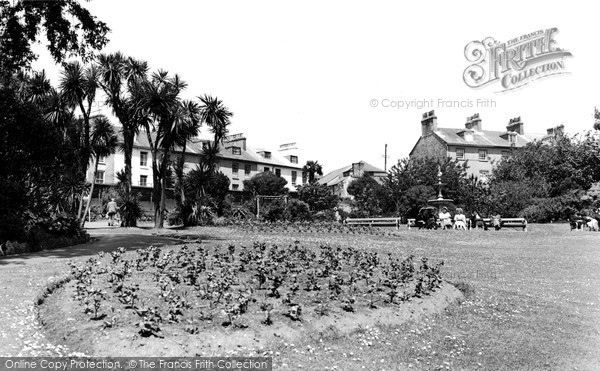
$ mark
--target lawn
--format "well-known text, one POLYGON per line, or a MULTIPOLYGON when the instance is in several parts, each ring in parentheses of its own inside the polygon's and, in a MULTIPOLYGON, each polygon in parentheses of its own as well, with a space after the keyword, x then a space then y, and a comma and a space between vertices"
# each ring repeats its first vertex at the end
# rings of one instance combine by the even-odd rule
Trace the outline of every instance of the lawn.
POLYGON ((567 225, 531 225, 528 233, 517 230, 485 231, 429 231, 385 229, 376 234, 323 231, 300 231, 293 229, 268 231, 238 230, 230 228, 199 228, 168 233, 213 236, 206 245, 227 247, 229 243, 249 245, 256 241, 287 246, 297 240, 306 245, 317 247, 322 244, 368 250, 403 257, 413 254, 418 257, 425 256, 433 261, 444 260, 441 274, 444 279, 458 285, 465 293, 465 299, 447 308, 443 313, 426 316, 417 321, 398 325, 381 324, 362 328, 352 333, 305 338, 293 343, 283 341, 264 348, 258 354, 273 355, 275 369, 336 369, 345 370, 364 369, 375 370, 418 369, 561 370, 565 369, 598 370, 600 366, 600 234, 591 232, 570 232, 567 225))

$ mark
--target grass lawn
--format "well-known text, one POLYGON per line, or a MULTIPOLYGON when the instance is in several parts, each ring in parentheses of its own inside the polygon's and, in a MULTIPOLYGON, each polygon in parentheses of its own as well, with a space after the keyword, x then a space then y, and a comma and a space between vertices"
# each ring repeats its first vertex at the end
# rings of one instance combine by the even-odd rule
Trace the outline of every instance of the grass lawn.
POLYGON ((364 330, 347 337, 284 346, 274 351, 277 369, 368 369, 375 370, 415 369, 560 370, 600 370, 600 233, 586 232, 570 232, 566 224, 547 225, 531 225, 527 233, 514 228, 497 231, 434 231, 402 230, 387 236, 325 234, 321 235, 269 233, 258 235, 222 234, 249 243, 254 240, 284 243, 298 239, 304 242, 348 245, 398 253, 405 256, 412 254, 446 261, 441 274, 449 281, 465 283, 474 291, 461 303, 453 306, 444 313, 396 328, 383 326, 364 330))
POLYGON ((570 232, 567 224, 531 225, 528 233, 518 230, 484 231, 429 231, 385 229, 384 235, 324 233, 298 233, 293 230, 254 233, 227 228, 199 228, 169 233, 210 235, 215 239, 206 242, 226 246, 230 243, 250 245, 254 240, 286 246, 298 240, 307 245, 327 244, 370 249, 401 256, 413 255, 445 260, 441 275, 447 280, 458 284, 467 292, 464 300, 449 307, 446 311, 398 326, 381 325, 362 329, 350 335, 306 338, 294 344, 281 342, 263 350, 274 357, 274 369, 395 370, 399 369, 510 370, 600 370, 600 233, 586 232, 570 232))

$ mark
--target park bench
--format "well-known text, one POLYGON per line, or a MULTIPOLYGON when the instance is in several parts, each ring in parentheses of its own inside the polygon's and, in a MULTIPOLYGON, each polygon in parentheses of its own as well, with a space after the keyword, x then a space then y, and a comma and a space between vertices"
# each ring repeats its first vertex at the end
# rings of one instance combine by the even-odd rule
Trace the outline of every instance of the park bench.
MULTIPOLYGON (((502 228, 507 227, 512 227, 521 228, 525 231, 527 231, 527 220, 524 218, 501 218, 501 226, 502 228)), ((491 218, 483 218, 484 223, 489 227, 493 227, 491 218)))
POLYGON ((364 225, 373 227, 374 226, 395 226, 398 230, 402 218, 348 218, 343 222, 348 225, 364 225))

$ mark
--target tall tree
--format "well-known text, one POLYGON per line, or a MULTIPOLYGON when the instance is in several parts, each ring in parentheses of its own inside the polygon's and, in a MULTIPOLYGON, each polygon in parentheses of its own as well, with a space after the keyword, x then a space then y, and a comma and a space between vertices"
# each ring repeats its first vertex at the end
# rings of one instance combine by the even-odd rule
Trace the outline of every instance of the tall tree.
POLYGON ((28 68, 37 57, 31 47, 43 37, 48 41, 47 47, 51 55, 57 63, 64 61, 67 57, 76 56, 86 60, 91 57, 95 50, 99 50, 108 43, 107 35, 109 28, 104 22, 100 21, 81 5, 79 0, 42 1, 16 1, 0 0, 0 72, 7 76, 23 68, 28 68))
MULTIPOLYGON (((91 64, 85 69, 79 62, 75 61, 64 65, 61 75, 59 86, 60 91, 63 98, 71 107, 79 109, 81 116, 81 120, 76 121, 81 124, 79 129, 80 137, 79 145, 81 149, 80 153, 81 167, 83 171, 87 170, 92 154, 90 146, 90 121, 91 109, 96 97, 96 91, 98 87, 98 71, 95 64, 91 64)), ((82 218, 82 210, 84 195, 82 192, 80 199, 77 218, 82 218)))
POLYGON ((90 141, 91 143, 91 152, 94 157, 94 168, 91 186, 85 210, 81 218, 81 226, 85 226, 85 215, 87 215, 90 209, 91 201, 94 189, 95 179, 95 175, 98 170, 98 166, 100 157, 106 157, 115 153, 118 143, 118 139, 113 126, 107 118, 103 116, 97 117, 93 120, 93 128, 90 141))
POLYGON ((213 173, 216 165, 221 143, 225 138, 229 131, 228 127, 231 123, 231 118, 233 114, 223 103, 218 97, 213 97, 209 95, 204 95, 199 97, 201 104, 201 119, 210 129, 213 134, 213 141, 204 148, 201 156, 200 167, 203 171, 213 173))
POLYGON ((190 128, 197 128, 200 121, 200 109, 195 103, 181 100, 180 95, 181 91, 185 89, 187 85, 178 75, 171 76, 165 71, 160 71, 153 73, 152 78, 142 84, 135 97, 136 110, 140 115, 151 118, 146 130, 151 149, 154 186, 153 193, 155 224, 155 228, 163 228, 166 197, 167 177, 167 172, 171 165, 171 152, 178 146, 183 146, 195 132, 190 128))
MULTIPOLYGON (((147 79, 148 66, 147 62, 134 59, 130 57, 125 57, 121 52, 110 54, 102 54, 98 57, 99 73, 99 84, 106 96, 107 101, 121 125, 123 137, 122 147, 125 161, 125 180, 124 189, 126 194, 131 195, 132 183, 132 158, 134 139, 140 128, 147 123, 148 117, 144 115, 142 111, 137 110, 132 96, 136 95, 141 86, 147 79)), ((124 226, 134 226, 129 224, 133 222, 133 218, 124 218, 129 222, 124 226)))
MULTIPOLYGON (((201 120, 185 120, 186 114, 177 117, 184 120, 178 125, 179 135, 178 134, 181 150, 181 154, 175 167, 174 165, 177 182, 179 191, 180 201, 183 205, 186 201, 184 176, 187 145, 188 141, 198 135, 200 131, 201 124, 201 120)), ((184 112, 186 111, 194 116, 198 116, 200 113, 198 105, 195 102, 185 101, 179 109, 184 112)))

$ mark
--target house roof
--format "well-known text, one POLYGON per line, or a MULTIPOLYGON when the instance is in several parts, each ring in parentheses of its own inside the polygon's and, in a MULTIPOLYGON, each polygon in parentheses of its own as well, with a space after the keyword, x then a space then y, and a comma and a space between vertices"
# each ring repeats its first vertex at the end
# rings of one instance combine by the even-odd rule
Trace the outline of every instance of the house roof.
MULTIPOLYGON (((241 155, 233 155, 231 147, 227 148, 221 146, 218 157, 223 158, 256 163, 274 166, 298 169, 302 169, 302 165, 292 163, 286 158, 277 152, 272 150, 270 159, 265 158, 257 152, 261 151, 265 151, 265 149, 246 146, 246 150, 241 149, 241 155)), ((203 151, 202 146, 204 142, 208 142, 208 140, 194 139, 189 141, 186 147, 186 155, 200 155, 203 151)), ((141 148, 151 150, 146 132, 143 130, 135 137, 134 144, 134 148, 141 148)), ((118 139, 122 144, 123 140, 123 136, 121 130, 118 133, 118 139)), ((177 146, 173 152, 182 152, 182 147, 177 146)), ((151 133, 152 137, 155 138, 156 133, 151 133)))
MULTIPOLYGON (((473 130, 473 141, 467 141, 458 134, 466 130, 462 128, 458 129, 450 128, 439 128, 433 133, 448 145, 472 146, 481 147, 511 147, 508 138, 502 138, 502 136, 508 133, 505 131, 495 131, 483 130, 481 131, 473 130)), ((516 147, 521 147, 536 139, 540 139, 545 135, 539 134, 523 134, 525 135, 516 134, 517 136, 516 147)))
MULTIPOLYGON (((337 169, 327 174, 317 181, 321 184, 325 184, 329 186, 332 186, 339 183, 343 178, 343 174, 344 172, 352 170, 354 164, 350 164, 350 165, 337 169)), ((370 164, 364 161, 358 161, 363 163, 363 171, 368 172, 387 174, 385 171, 370 164)))
POLYGON ((271 158, 267 159, 257 152, 266 151, 262 148, 258 148, 246 146, 246 150, 241 149, 241 155, 234 155, 231 148, 221 148, 219 155, 220 158, 224 158, 242 161, 254 162, 267 165, 300 169, 302 169, 302 165, 296 163, 292 163, 286 158, 280 154, 274 151, 271 151, 271 158))

